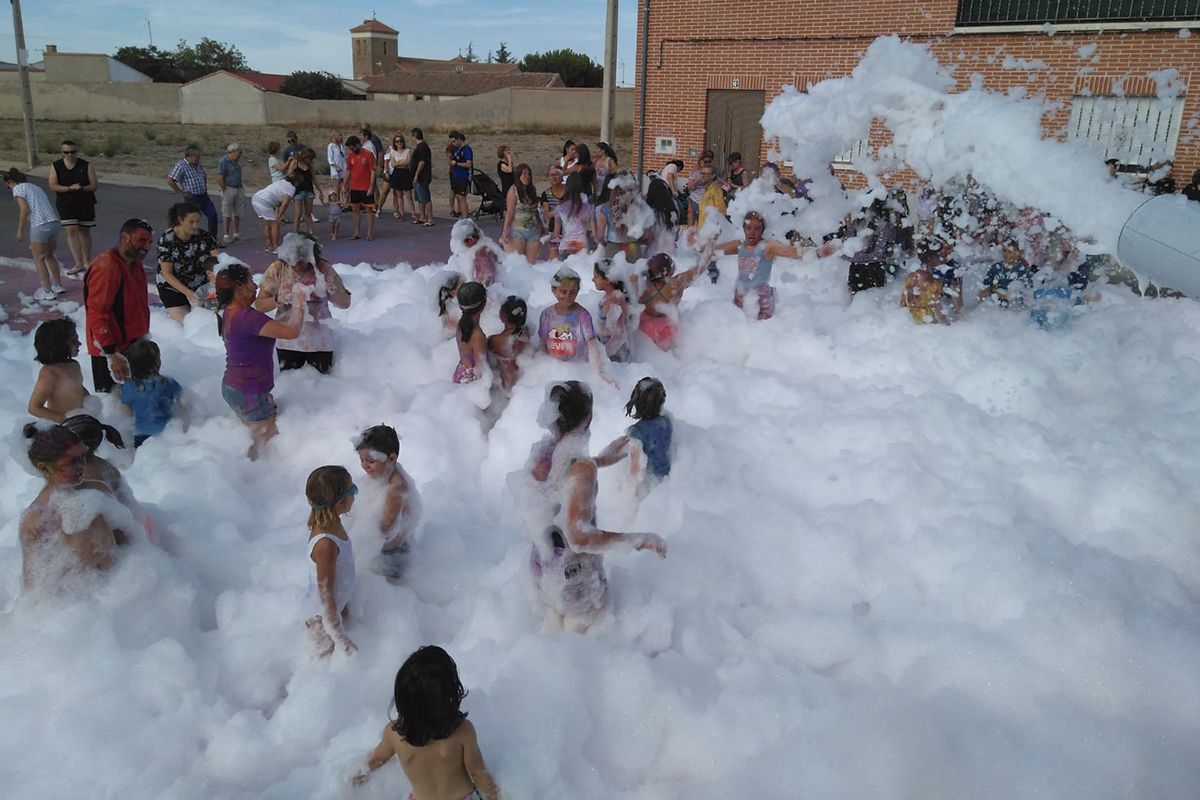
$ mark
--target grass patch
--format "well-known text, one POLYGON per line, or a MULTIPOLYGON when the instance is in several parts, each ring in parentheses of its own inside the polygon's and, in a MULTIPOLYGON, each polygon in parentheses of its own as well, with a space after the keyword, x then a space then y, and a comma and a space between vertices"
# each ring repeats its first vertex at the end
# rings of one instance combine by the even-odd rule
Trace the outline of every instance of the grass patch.
POLYGON ((131 154, 134 151, 132 147, 123 136, 117 135, 109 135, 102 140, 98 149, 98 153, 102 155, 111 156, 131 154))

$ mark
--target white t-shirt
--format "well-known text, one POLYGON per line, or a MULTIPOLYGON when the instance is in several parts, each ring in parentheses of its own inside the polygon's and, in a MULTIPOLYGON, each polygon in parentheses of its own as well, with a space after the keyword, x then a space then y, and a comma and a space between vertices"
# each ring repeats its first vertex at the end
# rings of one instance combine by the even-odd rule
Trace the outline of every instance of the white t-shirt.
POLYGON ((345 153, 342 146, 331 141, 327 146, 327 162, 331 168, 335 168, 339 172, 344 171, 346 166, 345 153))
POLYGON ((49 222, 55 222, 59 221, 58 215, 41 188, 36 185, 26 182, 14 185, 12 192, 14 197, 19 197, 25 200, 29 207, 29 225, 34 228, 49 222))
POLYGON ((282 203, 285 197, 293 197, 297 188, 290 181, 282 180, 273 182, 253 195, 252 202, 269 207, 277 207, 282 203))
POLYGON ((677 184, 677 179, 679 168, 675 163, 669 163, 661 170, 660 174, 662 178, 666 183, 673 194, 678 194, 679 188, 677 184))

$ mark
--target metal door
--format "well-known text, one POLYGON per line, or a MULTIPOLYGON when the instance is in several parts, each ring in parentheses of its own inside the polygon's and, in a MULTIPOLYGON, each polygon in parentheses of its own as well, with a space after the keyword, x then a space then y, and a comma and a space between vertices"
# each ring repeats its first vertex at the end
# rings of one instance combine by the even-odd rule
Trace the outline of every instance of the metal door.
POLYGON ((742 154, 747 170, 752 173, 757 172, 762 139, 761 119, 765 108, 764 91, 718 90, 709 90, 707 94, 706 135, 707 147, 713 150, 715 156, 714 165, 724 173, 726 166, 726 156, 733 151, 742 154))

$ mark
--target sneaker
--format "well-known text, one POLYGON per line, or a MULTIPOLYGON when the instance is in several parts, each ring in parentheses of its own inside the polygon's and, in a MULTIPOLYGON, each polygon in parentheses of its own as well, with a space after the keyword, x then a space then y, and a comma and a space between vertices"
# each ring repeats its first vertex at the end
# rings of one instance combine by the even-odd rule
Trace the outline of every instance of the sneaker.
POLYGON ((241 238, 240 233, 235 233, 231 235, 234 242, 239 241, 241 238))
POLYGON ((225 234, 223 238, 223 242, 227 245, 231 243, 235 240, 233 235, 229 234, 225 234))
POLYGON ((52 294, 59 295, 64 294, 68 291, 62 284, 58 283, 54 283, 51 288, 52 294))
POLYGON ((56 299, 56 294, 51 290, 39 288, 35 292, 33 296, 35 300, 44 302, 47 301, 52 301, 56 299))
POLYGON ((310 215, 311 222, 316 223, 320 221, 316 216, 317 215, 309 213, 311 214, 310 215))

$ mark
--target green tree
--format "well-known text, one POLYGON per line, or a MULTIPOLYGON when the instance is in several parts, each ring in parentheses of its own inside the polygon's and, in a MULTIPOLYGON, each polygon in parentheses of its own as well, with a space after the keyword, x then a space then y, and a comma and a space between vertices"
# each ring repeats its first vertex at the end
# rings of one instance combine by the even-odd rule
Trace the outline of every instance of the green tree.
POLYGON ((156 82, 187 82, 219 70, 234 72, 245 72, 250 71, 244 56, 236 46, 226 44, 204 37, 192 47, 184 40, 180 40, 173 51, 165 51, 155 46, 143 47, 132 46, 119 48, 114 54, 114 58, 146 74, 156 82))
POLYGON ((318 71, 295 71, 285 78, 281 90, 285 94, 315 100, 326 99, 339 100, 351 98, 351 94, 345 87, 340 78, 328 72, 318 71))
POLYGON ((479 57, 474 53, 473 46, 473 41, 469 42, 469 43, 465 54, 461 54, 465 61, 471 63, 475 63, 479 61, 479 57))
POLYGON ((603 68, 594 62, 588 56, 569 49, 562 49, 540 53, 532 53, 527 55, 519 62, 518 67, 522 72, 557 72, 567 87, 598 87, 603 85, 603 68))
POLYGON ((505 42, 500 42, 499 47, 495 53, 494 58, 495 62, 503 64, 512 63, 513 60, 511 52, 509 51, 505 42))

